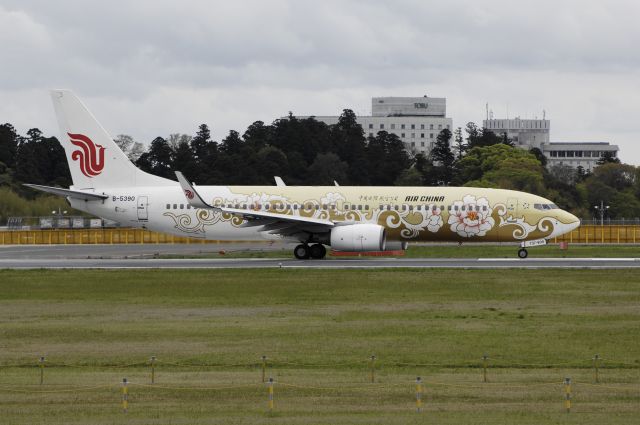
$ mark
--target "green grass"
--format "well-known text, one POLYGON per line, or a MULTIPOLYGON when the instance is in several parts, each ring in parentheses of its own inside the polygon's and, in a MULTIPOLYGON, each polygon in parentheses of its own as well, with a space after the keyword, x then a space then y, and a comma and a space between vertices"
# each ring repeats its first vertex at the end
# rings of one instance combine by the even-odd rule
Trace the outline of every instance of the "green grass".
MULTIPOLYGON (((404 258, 517 258, 518 244, 506 244, 502 245, 490 244, 476 244, 471 243, 460 245, 444 245, 440 244, 412 246, 405 252, 404 258)), ((633 258, 640 257, 640 245, 617 245, 613 244, 601 245, 583 245, 573 244, 566 250, 561 250, 557 244, 528 248, 529 258, 633 258)), ((160 255, 161 258, 292 258, 292 251, 288 249, 275 249, 277 250, 255 248, 226 250, 223 244, 219 247, 211 247, 210 251, 201 254, 179 255, 160 255)), ((349 257, 335 257, 339 258, 351 258, 349 257)), ((328 258, 332 258, 329 252, 328 258)))
POLYGON ((0 410, 3 424, 118 424, 126 421, 119 409, 118 383, 126 376, 132 383, 127 424, 277 423, 330 424, 480 423, 485 424, 602 423, 637 423, 640 413, 640 277, 632 270, 265 270, 50 271, 0 271, 0 365, 21 365, 0 368, 0 410), (276 379, 276 411, 270 415, 266 410, 266 390, 260 380, 259 356, 267 355, 271 364, 267 373, 276 379), (563 411, 561 381, 566 375, 574 379, 574 410, 568 415, 563 411), (424 413, 414 413, 413 382, 419 374, 425 381, 424 413), (127 364, 147 362, 151 354, 159 358, 156 387, 135 385, 149 383, 149 369, 145 366, 118 367, 127 364), (602 356, 601 384, 594 384, 590 359, 597 353, 602 356), (481 354, 490 355, 489 383, 482 383, 481 354), (36 359, 46 354, 45 384, 40 388, 36 359), (377 355, 376 383, 370 385, 367 358, 377 355), (106 386, 80 391, 79 386, 106 386))

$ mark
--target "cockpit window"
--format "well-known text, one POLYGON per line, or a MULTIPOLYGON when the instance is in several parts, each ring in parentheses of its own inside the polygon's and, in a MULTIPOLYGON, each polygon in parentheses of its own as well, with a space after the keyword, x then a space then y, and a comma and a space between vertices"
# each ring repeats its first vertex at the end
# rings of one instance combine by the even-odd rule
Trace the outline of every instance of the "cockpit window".
POLYGON ((538 210, 546 210, 559 209, 559 207, 555 204, 534 204, 534 208, 538 210))

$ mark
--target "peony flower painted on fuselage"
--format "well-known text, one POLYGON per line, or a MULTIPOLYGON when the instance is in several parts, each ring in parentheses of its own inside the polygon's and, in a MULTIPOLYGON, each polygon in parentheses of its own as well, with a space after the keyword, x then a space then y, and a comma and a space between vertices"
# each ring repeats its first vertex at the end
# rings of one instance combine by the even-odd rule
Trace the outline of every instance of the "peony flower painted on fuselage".
POLYGON ((429 206, 431 207, 429 211, 430 215, 427 216, 426 223, 427 228, 430 232, 435 233, 443 226, 443 220, 441 215, 441 211, 440 207, 436 206, 429 206))
POLYGON ((483 197, 476 200, 476 197, 472 195, 465 195, 462 201, 455 201, 448 219, 448 223, 452 231, 463 237, 484 236, 494 226, 495 222, 492 216, 492 210, 487 199, 483 197))

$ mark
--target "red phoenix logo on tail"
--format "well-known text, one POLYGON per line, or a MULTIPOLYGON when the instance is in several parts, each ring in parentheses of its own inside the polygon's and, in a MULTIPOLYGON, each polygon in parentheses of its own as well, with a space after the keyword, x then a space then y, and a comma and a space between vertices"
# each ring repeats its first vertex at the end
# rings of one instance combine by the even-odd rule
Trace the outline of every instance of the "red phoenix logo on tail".
POLYGON ((104 167, 104 153, 105 149, 103 146, 95 144, 91 139, 84 135, 78 134, 67 133, 72 144, 81 148, 72 152, 71 157, 73 161, 79 161, 81 172, 86 176, 91 178, 100 174, 104 167))
POLYGON ((187 189, 184 190, 186 196, 188 199, 192 199, 194 198, 194 194, 191 190, 187 189))

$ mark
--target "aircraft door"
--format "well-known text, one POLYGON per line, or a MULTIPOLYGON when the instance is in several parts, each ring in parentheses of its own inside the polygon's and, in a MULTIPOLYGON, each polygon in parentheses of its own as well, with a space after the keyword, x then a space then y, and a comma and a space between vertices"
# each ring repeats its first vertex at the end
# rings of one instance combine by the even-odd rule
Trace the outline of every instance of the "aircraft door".
POLYGON ((138 196, 137 207, 137 216, 138 220, 148 220, 148 196, 138 196))
POLYGON ((507 203, 507 217, 511 216, 514 221, 518 216, 518 199, 516 198, 508 198, 507 203))

